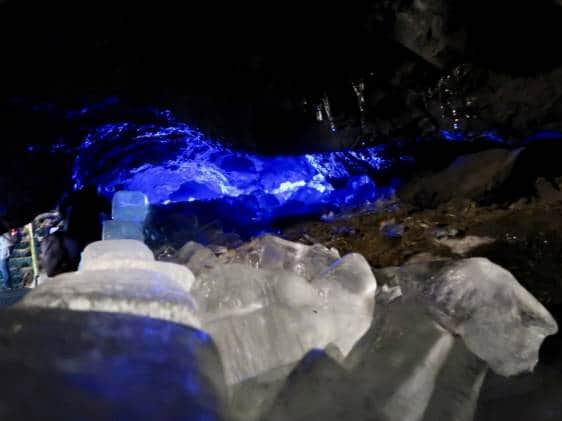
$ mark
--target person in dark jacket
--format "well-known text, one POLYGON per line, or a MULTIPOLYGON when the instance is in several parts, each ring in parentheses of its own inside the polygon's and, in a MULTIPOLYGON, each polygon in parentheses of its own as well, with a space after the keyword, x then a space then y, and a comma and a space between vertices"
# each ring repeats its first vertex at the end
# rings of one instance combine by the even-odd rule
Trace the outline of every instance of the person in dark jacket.
POLYGON ((81 249, 77 241, 63 231, 58 231, 47 236, 41 243, 41 250, 40 259, 42 268, 50 278, 59 274, 77 270, 80 261, 81 249))
POLYGON ((90 243, 101 240, 102 234, 102 225, 104 217, 109 217, 111 210, 109 201, 99 195, 96 186, 87 186, 82 189, 72 193, 64 198, 59 206, 59 211, 64 222, 64 228, 49 235, 41 241, 41 266, 46 273, 50 277, 63 273, 77 270, 80 260, 80 255, 83 249, 90 243))
POLYGON ((91 243, 102 239, 102 224, 104 217, 108 218, 111 214, 111 206, 110 202, 99 194, 95 186, 86 186, 83 188, 70 194, 64 198, 59 207, 62 218, 65 220, 65 232, 77 242, 82 249, 91 243))

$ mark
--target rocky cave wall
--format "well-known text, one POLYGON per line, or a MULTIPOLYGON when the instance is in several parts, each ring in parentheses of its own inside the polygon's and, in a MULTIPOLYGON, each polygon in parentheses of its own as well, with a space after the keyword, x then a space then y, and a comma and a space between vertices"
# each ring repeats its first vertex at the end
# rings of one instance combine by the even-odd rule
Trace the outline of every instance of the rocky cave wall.
MULTIPOLYGON (((331 150, 422 136, 447 136, 457 139, 484 134, 509 139, 521 139, 541 131, 562 132, 562 58, 557 45, 562 36, 562 6, 555 0, 508 2, 425 0, 374 0, 344 6, 276 4, 266 7, 217 4, 193 5, 182 11, 171 5, 159 7, 122 2, 118 6, 95 2, 40 2, 8 0, 0 3, 0 43, 6 63, 0 78, 0 109, 3 144, 13 163, 2 167, 0 179, 10 192, 10 203, 26 203, 41 190, 41 210, 52 205, 65 186, 61 163, 28 161, 24 145, 82 141, 85 127, 95 126, 97 120, 68 120, 68 109, 77 113, 112 96, 120 97, 119 107, 108 106, 100 118, 119 120, 127 107, 149 106, 171 108, 181 119, 238 148, 273 154, 331 150)), ((28 203, 18 213, 23 220, 38 207, 28 203)), ((133 117, 142 120, 142 113, 133 117)))

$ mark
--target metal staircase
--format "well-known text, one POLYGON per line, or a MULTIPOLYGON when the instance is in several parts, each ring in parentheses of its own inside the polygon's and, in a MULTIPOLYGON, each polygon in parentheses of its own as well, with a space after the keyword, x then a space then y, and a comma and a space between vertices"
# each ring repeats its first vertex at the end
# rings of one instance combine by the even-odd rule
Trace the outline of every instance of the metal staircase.
POLYGON ((49 233, 50 229, 62 223, 60 216, 55 210, 38 216, 30 223, 20 229, 21 237, 12 250, 8 263, 11 279, 12 291, 0 291, 0 308, 8 306, 13 304, 23 297, 30 289, 36 286, 37 279, 41 268, 39 263, 40 243, 49 233))
POLYGON ((11 283, 13 288, 29 287, 33 286, 35 276, 33 259, 31 247, 30 230, 27 225, 23 230, 21 240, 15 245, 8 262, 11 279, 11 283))

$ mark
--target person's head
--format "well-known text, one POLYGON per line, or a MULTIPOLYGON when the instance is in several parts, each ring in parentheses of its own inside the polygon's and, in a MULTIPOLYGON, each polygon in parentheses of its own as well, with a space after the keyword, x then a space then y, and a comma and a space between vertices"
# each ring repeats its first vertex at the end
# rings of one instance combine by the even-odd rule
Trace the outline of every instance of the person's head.
POLYGON ((21 230, 17 228, 12 228, 11 230, 10 228, 9 234, 12 240, 15 241, 19 241, 19 240, 21 237, 21 230))

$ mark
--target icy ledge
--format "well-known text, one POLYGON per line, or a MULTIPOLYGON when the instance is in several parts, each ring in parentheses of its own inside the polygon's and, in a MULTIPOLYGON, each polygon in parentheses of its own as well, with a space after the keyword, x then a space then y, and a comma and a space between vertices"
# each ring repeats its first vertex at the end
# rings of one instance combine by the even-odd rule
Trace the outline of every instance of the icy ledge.
POLYGON ((401 287, 406 299, 423 304, 440 324, 452 333, 461 336, 468 349, 488 364, 497 374, 509 376, 532 371, 538 361, 538 352, 545 337, 554 334, 559 330, 557 324, 550 314, 514 277, 510 272, 484 258, 471 258, 442 263, 406 265, 400 268, 387 268, 376 272, 378 275, 401 287))
MULTIPOLYGON (((84 251, 79 271, 57 277, 28 294, 19 306, 60 308, 75 310, 117 312, 148 316, 202 328, 211 334, 221 353, 228 384, 234 384, 278 367, 293 366, 311 349, 335 345, 344 358, 372 324, 376 280, 366 260, 358 253, 340 257, 337 251, 320 245, 308 246, 265 235, 217 258, 211 250, 195 243, 188 243, 179 253, 182 265, 155 261, 151 252, 144 244, 133 240, 116 240, 94 243, 84 251)), ((508 271, 482 257, 440 263, 410 265, 376 271, 386 282, 400 287, 406 300, 413 301, 427 309, 435 320, 453 334, 462 337, 468 349, 488 364, 498 374, 509 376, 532 370, 538 361, 538 351, 545 337, 558 332, 557 324, 548 312, 508 271)))
MULTIPOLYGON (((342 419, 399 421, 472 420, 483 380, 489 367, 505 377, 533 370, 537 362, 539 349, 545 337, 559 330, 551 315, 509 272, 485 259, 478 258, 420 264, 375 270, 375 276, 365 259, 356 253, 341 257, 337 251, 320 245, 307 246, 264 235, 234 250, 218 254, 196 243, 188 243, 177 253, 179 264, 156 262, 146 246, 130 239, 94 243, 85 250, 79 272, 62 275, 41 285, 4 316, 16 319, 0 333, 0 338, 16 336, 49 317, 56 319, 62 332, 73 317, 93 319, 82 335, 70 336, 75 342, 99 333, 98 323, 105 323, 111 313, 127 327, 125 315, 148 316, 139 320, 161 319, 174 322, 175 329, 197 326, 211 335, 198 331, 190 332, 202 359, 191 368, 194 374, 212 377, 214 389, 187 389, 185 397, 221 396, 216 407, 226 407, 224 420, 342 419), (16 323, 23 315, 29 319, 23 329, 16 323), (216 354, 215 345, 220 358, 204 358, 216 354)), ((68 366, 109 387, 113 382, 91 372, 89 362, 68 366)), ((128 345, 131 352, 138 351, 153 333, 149 328, 128 345)), ((20 358, 22 349, 9 349, 10 358, 20 358)), ((86 401, 93 399, 87 390, 80 392, 86 401)), ((37 365, 49 363, 38 354, 37 365)), ((159 374, 164 380, 172 374, 168 371, 159 374)), ((60 374, 57 367, 47 378, 60 374)))
POLYGON ((63 274, 47 281, 31 292, 17 306, 22 307, 65 309, 79 311, 93 311, 128 314, 165 320, 199 328, 200 323, 195 310, 195 304, 189 292, 194 280, 193 275, 189 269, 176 264, 155 261, 152 253, 143 243, 133 240, 114 240, 93 243, 83 250, 79 272, 63 274))
POLYGON ((186 266, 154 261, 152 254, 144 244, 133 240, 113 240, 94 243, 84 250, 79 272, 59 276, 42 285, 27 296, 18 306, 24 307, 59 308, 81 311, 97 311, 133 314, 171 321, 202 329, 210 333, 220 352, 228 384, 233 384, 280 367, 292 367, 311 349, 335 345, 345 356, 369 328, 373 316, 376 281, 366 260, 356 253, 340 258, 337 252, 318 245, 310 247, 266 236, 236 250, 229 255, 230 262, 222 263, 209 251, 203 254, 208 260, 200 259, 201 255, 184 249, 182 253, 197 262, 197 257, 203 266, 197 269, 197 280, 186 266))

